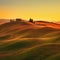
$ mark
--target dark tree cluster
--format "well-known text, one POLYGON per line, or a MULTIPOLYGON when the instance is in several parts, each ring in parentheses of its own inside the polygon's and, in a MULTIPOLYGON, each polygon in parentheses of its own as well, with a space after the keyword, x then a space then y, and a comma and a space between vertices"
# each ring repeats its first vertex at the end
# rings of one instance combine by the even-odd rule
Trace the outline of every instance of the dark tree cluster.
POLYGON ((29 22, 32 22, 33 24, 33 18, 32 20, 30 17, 29 22))
MULTIPOLYGON (((21 22, 23 20, 19 18, 16 18, 14 21, 13 19, 10 19, 10 22, 21 22), (16 21, 15 21, 16 20, 16 21)), ((31 22, 31 23, 35 23, 32 18, 29 19, 29 22, 31 22)))

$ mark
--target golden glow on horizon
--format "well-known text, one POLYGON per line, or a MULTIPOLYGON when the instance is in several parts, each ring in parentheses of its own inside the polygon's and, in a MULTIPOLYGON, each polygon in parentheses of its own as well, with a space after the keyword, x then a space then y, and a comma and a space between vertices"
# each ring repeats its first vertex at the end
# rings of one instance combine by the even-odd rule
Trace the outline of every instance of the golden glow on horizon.
POLYGON ((5 11, 3 10, 1 10, 0 14, 2 15, 0 17, 3 18, 20 18, 28 20, 30 18, 32 18, 36 20, 36 19, 39 20, 54 21, 60 21, 60 14, 57 10, 57 12, 51 11, 47 11, 49 12, 45 11, 46 12, 42 11, 43 12, 39 11, 26 11, 28 10, 24 11, 23 10, 25 9, 21 10, 15 10, 13 9, 12 11, 8 9, 9 10, 5 9, 5 11))
POLYGON ((20 18, 28 20, 29 18, 33 18, 35 20, 43 20, 57 22, 55 21, 59 22, 60 20, 60 7, 59 9, 60 5, 52 5, 54 6, 50 5, 44 5, 46 6, 42 5, 41 7, 41 4, 39 9, 39 6, 35 5, 37 6, 23 6, 13 7, 15 6, 11 7, 13 6, 9 7, 0 7, 0 18, 20 18))

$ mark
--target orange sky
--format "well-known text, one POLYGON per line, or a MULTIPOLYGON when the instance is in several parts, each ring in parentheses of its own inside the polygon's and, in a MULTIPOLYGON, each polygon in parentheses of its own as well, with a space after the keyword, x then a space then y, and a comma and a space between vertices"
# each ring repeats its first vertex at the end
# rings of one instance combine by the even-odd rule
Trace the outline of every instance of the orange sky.
POLYGON ((43 20, 57 22, 55 21, 59 22, 60 20, 60 0, 0 0, 0 18, 21 18, 29 20, 27 19, 32 18, 36 20, 43 20))

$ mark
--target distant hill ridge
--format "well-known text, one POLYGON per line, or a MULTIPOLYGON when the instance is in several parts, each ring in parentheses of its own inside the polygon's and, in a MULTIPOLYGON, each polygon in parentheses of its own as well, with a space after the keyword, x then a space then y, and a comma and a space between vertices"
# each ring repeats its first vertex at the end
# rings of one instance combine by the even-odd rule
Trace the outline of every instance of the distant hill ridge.
MULTIPOLYGON (((6 25, 4 26, 13 25, 19 24, 24 26, 25 25, 33 25, 37 27, 40 27, 38 26, 43 27, 49 27, 57 29, 60 29, 60 24, 55 23, 46 21, 33 21, 33 19, 31 19, 28 21, 22 19, 16 18, 18 19, 13 20, 15 19, 9 19, 11 20, 6 22, 6 19, 4 23, 0 23, 3 25, 1 25, 0 26, 3 26, 6 25)), ((3 21, 4 21, 4 20, 3 19, 3 21)))
MULTIPOLYGON (((44 26, 41 26, 31 22, 23 20, 19 20, 19 19, 15 21, 11 21, 7 23, 0 25, 0 37, 3 37, 1 38, 9 36, 7 37, 11 38, 17 38, 19 36, 22 38, 28 38, 26 37, 31 38, 40 38, 38 37, 45 35, 43 34, 48 34, 48 33, 56 31, 54 32, 59 31, 60 31, 60 29, 58 29, 48 26, 50 25, 46 26, 48 25, 44 26)), ((45 22, 44 24, 46 24, 45 22)), ((43 22, 43 21, 42 20, 42 22, 43 22)), ((49 23, 48 22, 48 24, 49 24, 49 23)))

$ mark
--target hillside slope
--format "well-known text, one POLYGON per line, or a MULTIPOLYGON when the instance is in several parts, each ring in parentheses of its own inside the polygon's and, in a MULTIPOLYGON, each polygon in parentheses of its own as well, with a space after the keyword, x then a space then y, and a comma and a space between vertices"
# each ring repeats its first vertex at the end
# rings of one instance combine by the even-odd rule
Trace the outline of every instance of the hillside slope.
POLYGON ((51 27, 49 25, 47 26, 49 27, 45 26, 44 27, 40 25, 40 26, 27 21, 16 21, 12 22, 9 22, 2 25, 0 25, 0 60, 60 60, 60 29, 51 27))

